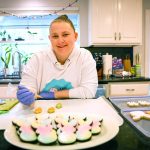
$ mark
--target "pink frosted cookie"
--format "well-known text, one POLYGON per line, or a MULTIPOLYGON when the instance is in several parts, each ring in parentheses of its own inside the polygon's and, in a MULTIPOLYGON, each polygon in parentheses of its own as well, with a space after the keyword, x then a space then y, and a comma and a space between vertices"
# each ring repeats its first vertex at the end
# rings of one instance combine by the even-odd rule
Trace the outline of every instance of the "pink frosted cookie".
POLYGON ((91 139, 92 135, 91 130, 91 126, 86 124, 82 124, 83 125, 79 125, 77 128, 76 137, 77 135, 77 140, 80 141, 86 141, 91 139))
POLYGON ((39 142, 39 143, 43 144, 47 144, 45 145, 50 144, 56 142, 57 138, 57 135, 55 130, 50 126, 41 126, 37 128, 36 133, 38 134, 37 139, 39 142))
POLYGON ((66 132, 65 131, 61 132, 58 136, 58 139, 59 143, 64 144, 71 144, 75 142, 76 142, 76 134, 72 132, 66 132))
POLYGON ((102 121, 100 120, 93 120, 93 122, 91 126, 91 133, 94 135, 99 134, 101 131, 101 127, 102 121))
POLYGON ((35 142, 37 139, 36 133, 35 133, 31 127, 31 126, 24 125, 19 128, 20 133, 19 136, 22 141, 27 142, 35 142))

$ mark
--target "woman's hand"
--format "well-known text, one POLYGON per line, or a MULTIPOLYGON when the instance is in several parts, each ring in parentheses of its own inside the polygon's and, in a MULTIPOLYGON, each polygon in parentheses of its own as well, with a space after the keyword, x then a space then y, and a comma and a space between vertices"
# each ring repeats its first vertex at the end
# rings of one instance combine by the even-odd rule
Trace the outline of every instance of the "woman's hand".
POLYGON ((55 95, 54 92, 40 92, 40 95, 42 99, 55 99, 55 95))
POLYGON ((34 95, 36 95, 27 88, 23 86, 19 85, 18 88, 17 93, 17 97, 20 102, 25 105, 31 105, 35 100, 34 95))

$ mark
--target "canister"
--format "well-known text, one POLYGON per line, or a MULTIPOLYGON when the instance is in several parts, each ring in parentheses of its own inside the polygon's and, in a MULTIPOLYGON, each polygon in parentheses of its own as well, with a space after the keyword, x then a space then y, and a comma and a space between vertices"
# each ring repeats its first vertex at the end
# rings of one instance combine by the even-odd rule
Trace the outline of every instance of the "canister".
POLYGON ((112 55, 110 55, 107 53, 105 53, 107 54, 102 56, 103 62, 103 74, 104 76, 108 76, 112 74, 112 55))
POLYGON ((124 71, 130 72, 131 68, 131 61, 129 55, 127 55, 125 59, 123 61, 124 67, 124 71))
POLYGON ((135 71, 136 77, 141 77, 141 66, 142 65, 138 64, 136 65, 135 66, 135 71))
POLYGON ((133 78, 136 74, 135 67, 136 66, 132 66, 131 69, 131 71, 130 71, 133 78))

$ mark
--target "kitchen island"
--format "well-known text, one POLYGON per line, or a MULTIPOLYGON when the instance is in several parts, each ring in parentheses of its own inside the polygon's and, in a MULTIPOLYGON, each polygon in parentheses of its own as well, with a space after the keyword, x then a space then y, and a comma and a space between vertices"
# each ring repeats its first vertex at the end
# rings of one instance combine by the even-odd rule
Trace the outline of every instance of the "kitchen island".
MULTIPOLYGON (((139 134, 134 128, 130 126, 126 120, 123 121, 121 117, 116 112, 112 107, 112 105, 104 98, 100 98, 96 100, 95 99, 91 100, 86 100, 82 101, 78 100, 64 100, 60 100, 58 101, 62 103, 64 109, 60 109, 58 113, 70 112, 70 111, 74 113, 75 114, 79 112, 82 112, 82 114, 88 114, 91 107, 95 108, 90 110, 90 114, 100 114, 102 115, 104 120, 108 123, 107 127, 105 123, 105 128, 109 130, 103 130, 106 134, 109 132, 109 137, 114 133, 109 131, 115 131, 117 131, 112 138, 109 138, 112 140, 106 141, 108 140, 104 141, 104 144, 99 145, 99 143, 95 144, 99 146, 91 145, 95 147, 91 148, 88 149, 93 149, 112 150, 149 150, 150 148, 150 143, 149 141, 149 145, 140 139, 141 136, 139 134), (107 116, 110 120, 107 122, 107 116), (119 126, 119 131, 115 129, 118 129, 118 124, 119 126)), ((5 126, 3 126, 4 128, 1 128, 0 133, 0 149, 5 150, 21 150, 21 148, 13 145, 8 142, 7 141, 4 137, 4 133, 5 126)), ((36 101, 36 105, 45 108, 49 105, 54 106, 57 101, 55 100, 47 101, 43 102, 43 100, 41 101, 36 101)), ((19 111, 21 115, 22 105, 19 103, 13 108, 9 114, 13 115, 18 114, 19 111)), ((23 114, 32 114, 32 112, 28 113, 29 109, 27 109, 27 113, 25 108, 25 111, 22 111, 23 114)), ((99 138, 103 138, 105 136, 101 136, 97 138, 97 142, 99 138)), ((3 123, 3 120, 6 125, 6 122, 3 117, 2 120, 3 123)), ((12 131, 12 135, 14 132, 11 130, 8 131, 12 131)), ((14 137, 14 142, 16 142, 14 137)), ((9 136, 11 137, 10 133, 9 136)), ((87 148, 87 146, 84 147, 87 148)))
MULTIPOLYGON (((91 148, 89 149, 100 150, 148 150, 150 149, 150 145, 148 145, 143 142, 139 139, 139 135, 133 130, 131 126, 128 125, 126 121, 125 121, 123 125, 120 128, 119 132, 115 138, 114 138, 110 141, 104 144, 91 148)), ((4 138, 4 130, 0 130, 0 149, 5 150, 21 150, 21 148, 19 148, 8 143, 4 138)))
POLYGON ((108 78, 104 77, 100 79, 99 78, 98 85, 99 83, 98 91, 100 92, 95 95, 98 96, 102 96, 99 94, 103 93, 103 96, 104 94, 106 98, 114 96, 133 96, 138 95, 136 96, 145 95, 150 95, 149 93, 150 85, 150 78, 144 77, 115 77, 111 76, 108 78))
POLYGON ((117 82, 150 82, 150 78, 144 77, 112 77, 114 76, 108 78, 104 77, 99 79, 98 83, 101 84, 105 84, 117 82))

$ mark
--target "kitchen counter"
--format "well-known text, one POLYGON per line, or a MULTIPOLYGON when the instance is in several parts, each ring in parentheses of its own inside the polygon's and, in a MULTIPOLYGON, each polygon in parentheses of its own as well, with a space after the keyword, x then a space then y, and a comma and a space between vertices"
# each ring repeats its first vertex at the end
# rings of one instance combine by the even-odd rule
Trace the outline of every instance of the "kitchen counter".
MULTIPOLYGON (((145 143, 141 141, 140 142, 139 136, 135 132, 132 127, 130 127, 125 121, 124 123, 120 128, 120 130, 116 137, 114 138, 110 141, 102 145, 97 146, 93 148, 91 148, 88 150, 92 149, 97 150, 101 149, 102 150, 148 150, 150 149, 150 145, 143 144, 145 143)), ((5 130, 0 130, 0 149, 5 150, 21 150, 21 148, 19 148, 10 144, 5 140, 3 135, 4 131, 5 130)))
MULTIPOLYGON (((141 142, 140 137, 134 128, 130 126, 126 120, 124 120, 124 122, 122 126, 121 125, 118 134, 111 140, 103 144, 89 149, 90 150, 92 149, 97 150, 101 149, 102 150, 148 150, 150 149, 150 145, 148 145, 142 141, 141 142)), ((83 109, 84 108, 88 108, 87 105, 91 107, 91 103, 93 104, 94 109, 90 111, 91 113, 99 111, 100 112, 103 114, 102 108, 104 108, 104 105, 110 112, 108 112, 112 115, 110 116, 114 116, 115 114, 116 113, 109 108, 111 108, 110 106, 112 105, 108 105, 106 100, 101 98, 99 102, 98 101, 98 100, 92 102, 93 101, 87 101, 89 102, 83 101, 82 105, 83 104, 81 108, 82 108, 83 111, 81 112, 85 112, 89 110, 90 109, 83 109), (101 104, 102 105, 97 105, 97 104, 101 104), (100 108, 100 110, 98 109, 96 108, 100 108)), ((22 149, 15 146, 14 146, 5 140, 4 135, 4 130, 0 130, 0 149, 5 150, 20 150, 22 149)), ((74 112, 79 112, 79 105, 76 104, 80 102, 80 101, 76 100, 78 101, 73 100, 72 102, 68 101, 67 103, 65 100, 63 104, 64 108, 66 103, 68 107, 68 103, 69 102, 71 103, 73 103, 74 104, 69 106, 73 108, 74 108, 74 112), (77 109, 78 107, 78 111, 77 109)), ((15 113, 19 111, 21 105, 17 104, 16 109, 13 109, 15 113)), ((121 121, 117 116, 119 115, 117 115, 115 120, 119 123, 121 121)), ((51 101, 51 104, 54 104, 55 102, 56 101, 51 101)), ((67 106, 66 109, 67 111, 67 106)), ((110 126, 111 128, 111 123, 110 126)), ((113 117, 111 118, 113 119, 113 117)), ((40 102, 39 103, 40 105, 40 102)))
POLYGON ((121 77, 123 78, 119 77, 113 77, 105 78, 106 77, 99 79, 98 83, 101 84, 107 84, 111 82, 137 82, 150 81, 150 78, 142 77, 121 77))
POLYGON ((0 79, 0 84, 6 84, 10 83, 15 84, 19 84, 21 79, 0 79))
POLYGON ((19 84, 21 79, 18 75, 7 75, 5 78, 4 75, 0 75, 0 84, 6 84, 10 83, 15 84, 19 84))
MULTIPOLYGON (((111 77, 107 78, 103 77, 104 78, 99 79, 98 83, 101 84, 107 84, 111 82, 137 82, 150 81, 150 78, 142 77, 126 77, 120 78, 122 77, 118 78, 120 77, 111 77)), ((13 78, 15 79, 0 79, 0 84, 6 84, 10 83, 15 84, 19 84, 21 79, 17 79, 13 78)))

